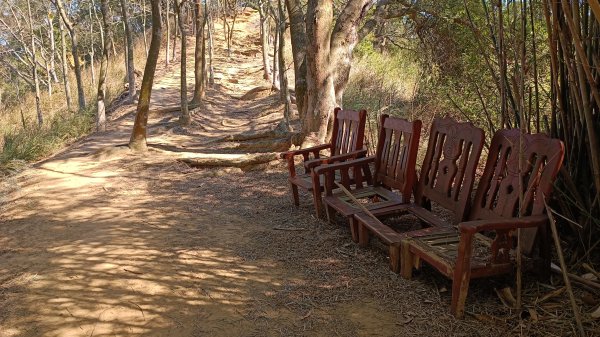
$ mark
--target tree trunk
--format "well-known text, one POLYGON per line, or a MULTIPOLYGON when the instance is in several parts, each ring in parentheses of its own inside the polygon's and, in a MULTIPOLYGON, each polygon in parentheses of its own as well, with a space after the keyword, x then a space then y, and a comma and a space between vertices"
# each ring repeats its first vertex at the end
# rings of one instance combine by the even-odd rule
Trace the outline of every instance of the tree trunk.
POLYGON ((59 25, 59 30, 61 38, 61 60, 62 66, 63 80, 65 91, 65 95, 68 111, 72 111, 71 95, 69 79, 68 73, 67 58, 66 49, 65 34, 62 22, 59 17, 58 23, 59 25))
POLYGON ((192 102, 194 104, 199 104, 204 97, 205 93, 205 84, 203 60, 204 50, 204 27, 205 21, 202 9, 202 4, 201 0, 195 0, 194 6, 195 22, 195 38, 194 61, 194 69, 195 81, 194 92, 192 102))
POLYGON ((32 66, 33 77, 35 85, 35 95, 38 124, 40 127, 43 123, 43 116, 40 104, 40 92, 38 75, 37 70, 36 52, 35 39, 35 35, 33 27, 33 21, 32 17, 31 10, 30 0, 27 0, 27 4, 29 25, 31 37, 32 66))
POLYGON ((185 19, 184 14, 185 6, 184 8, 185 0, 178 0, 175 2, 176 10, 176 17, 178 18, 179 30, 181 35, 180 78, 180 96, 182 116, 181 117, 181 121, 183 125, 189 125, 191 121, 189 112, 188 108, 187 93, 187 59, 186 50, 187 46, 185 26, 185 19))
POLYGON ((286 22, 282 0, 278 0, 278 11, 279 23, 278 27, 279 33, 279 51, 278 56, 279 60, 280 80, 280 97, 284 104, 284 119, 287 127, 289 130, 290 112, 290 97, 288 87, 288 83, 286 67, 284 55, 285 40, 286 22))
POLYGON ((279 70, 278 54, 279 48, 279 30, 278 23, 276 20, 275 25, 275 29, 273 39, 273 51, 274 53, 273 58, 272 83, 272 87, 278 91, 280 87, 279 79, 280 81, 279 70))
MULTIPOLYGON (((173 38, 172 53, 172 57, 171 61, 174 62, 176 61, 176 56, 177 46, 178 30, 179 32, 178 25, 178 21, 179 23, 177 11, 176 13, 175 11, 174 16, 173 38)), ((174 7, 177 6, 174 2, 174 7)), ((175 0, 176 3, 179 0, 175 0)))
POLYGON ((214 85, 214 70, 212 62, 213 60, 213 44, 214 46, 213 40, 214 28, 212 14, 212 10, 210 7, 210 0, 205 0, 205 6, 207 18, 208 46, 208 54, 209 58, 208 63, 208 77, 209 81, 208 82, 210 86, 214 85))
MULTIPOLYGON (((105 101, 106 97, 106 83, 108 60, 109 48, 108 44, 105 43, 103 47, 103 51, 99 76, 97 95, 97 103, 96 126, 97 131, 106 131, 106 116, 105 111, 106 105, 105 101)), ((104 28, 104 31, 110 34, 110 27, 108 24, 107 0, 100 0, 101 11, 102 15, 102 24, 104 28)))
POLYGON ((359 37, 358 32, 359 24, 365 17, 373 2, 369 0, 355 0, 349 1, 338 17, 331 38, 331 52, 330 59, 335 63, 331 65, 335 91, 336 105, 341 107, 344 92, 348 82, 352 60, 353 51, 359 41, 359 37))
POLYGON ((139 151, 145 151, 147 148, 146 139, 148 114, 154 76, 159 55, 162 36, 162 32, 160 12, 160 0, 151 0, 152 20, 152 36, 148 58, 146 62, 138 103, 136 116, 129 145, 132 150, 139 151))
POLYGON ((59 82, 56 72, 55 59, 56 45, 55 41, 53 21, 52 18, 49 12, 48 27, 48 32, 50 48, 49 63, 52 80, 55 84, 59 82))
POLYGON ((170 54, 169 56, 170 48, 170 33, 171 35, 170 28, 170 21, 169 23, 170 17, 169 0, 165 0, 166 6, 165 14, 166 34, 166 48, 165 61, 165 65, 169 65, 170 61, 170 54))
POLYGON ((81 112, 85 107, 85 96, 83 86, 79 56, 78 36, 75 28, 73 24, 70 20, 65 11, 64 7, 63 0, 56 0, 55 4, 71 37, 72 43, 72 51, 74 62, 76 80, 77 84, 78 98, 79 108, 81 112))
POLYGON ((90 60, 91 78, 91 82, 92 88, 96 82, 95 79, 95 73, 94 56, 95 52, 94 47, 94 34, 93 27, 92 10, 90 5, 89 9, 89 13, 90 35, 91 39, 90 46, 90 60))
POLYGON ((307 90, 306 74, 307 70, 306 65, 306 48, 307 44, 306 33, 306 27, 304 19, 304 14, 302 10, 302 5, 300 0, 286 0, 287 9, 290 22, 290 28, 292 52, 294 62, 295 80, 295 86, 296 104, 300 119, 303 120, 306 114, 307 100, 306 90, 307 90))
POLYGON ((263 68, 263 78, 271 83, 271 76, 269 56, 268 54, 269 48, 269 39, 268 14, 265 9, 264 0, 260 0, 258 5, 260 18, 260 34, 262 54, 263 68))
POLYGON ((146 0, 141 0, 142 8, 142 30, 144 42, 144 46, 146 55, 146 58, 148 55, 148 49, 146 29, 146 9, 145 4, 146 6, 146 0))
POLYGON ((129 88, 128 89, 128 95, 130 99, 134 98, 136 92, 135 81, 135 77, 133 41, 129 23, 129 11, 127 0, 121 0, 121 5, 123 17, 125 32, 126 41, 127 57, 127 75, 129 88))
POLYGON ((312 141, 320 143, 326 142, 328 118, 335 107, 335 94, 333 80, 330 71, 330 30, 333 24, 333 0, 308 0, 306 20, 307 40, 307 52, 306 56, 307 66, 307 109, 303 125, 302 133, 312 141))

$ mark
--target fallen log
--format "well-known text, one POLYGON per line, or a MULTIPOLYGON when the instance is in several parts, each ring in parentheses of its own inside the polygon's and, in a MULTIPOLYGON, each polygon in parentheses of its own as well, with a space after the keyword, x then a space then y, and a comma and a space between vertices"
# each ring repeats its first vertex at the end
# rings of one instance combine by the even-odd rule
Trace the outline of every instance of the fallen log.
POLYGON ((177 160, 193 167, 197 168, 218 167, 236 167, 243 170, 259 165, 279 160, 278 153, 271 153, 236 154, 197 154, 193 157, 181 158, 177 160))

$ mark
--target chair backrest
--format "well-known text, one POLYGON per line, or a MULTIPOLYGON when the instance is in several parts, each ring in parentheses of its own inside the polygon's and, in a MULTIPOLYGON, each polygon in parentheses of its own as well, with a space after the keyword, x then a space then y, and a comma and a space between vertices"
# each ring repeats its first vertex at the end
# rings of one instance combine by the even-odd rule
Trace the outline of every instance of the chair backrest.
MULTIPOLYGON (((497 132, 492 140, 490 150, 483 175, 479 183, 469 218, 473 220, 516 217, 543 214, 545 210, 543 196, 549 197, 554 180, 560 169, 564 155, 564 146, 560 140, 551 138, 543 134, 521 134, 518 129, 505 129, 497 132), (521 194, 523 199, 520 203, 521 194)), ((533 238, 527 238, 526 241, 531 242, 533 238)), ((534 234, 534 230, 529 232, 534 234)))
POLYGON ((418 120, 411 122, 401 118, 390 117, 385 114, 381 116, 378 142, 376 151, 375 172, 375 185, 381 185, 399 190, 405 198, 409 198, 412 191, 416 176, 415 171, 422 122, 418 120))
POLYGON ((458 122, 448 116, 444 118, 437 118, 433 121, 430 132, 427 151, 423 163, 415 196, 416 203, 423 206, 432 201, 453 212, 455 216, 454 222, 459 222, 465 220, 468 213, 468 208, 470 204, 471 194, 475 178, 475 173, 484 142, 484 131, 468 122, 458 122))
POLYGON ((339 107, 334 109, 334 119, 332 131, 332 137, 331 141, 332 147, 332 155, 337 155, 351 152, 362 149, 363 145, 366 119, 366 110, 355 111, 353 110, 343 110, 339 107))

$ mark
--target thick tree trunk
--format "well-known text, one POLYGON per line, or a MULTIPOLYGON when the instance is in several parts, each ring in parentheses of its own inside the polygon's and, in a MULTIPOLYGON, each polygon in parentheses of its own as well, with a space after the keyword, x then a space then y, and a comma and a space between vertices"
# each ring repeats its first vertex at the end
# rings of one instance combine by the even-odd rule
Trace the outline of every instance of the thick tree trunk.
POLYGON ((199 104, 205 96, 205 83, 203 58, 204 54, 204 29, 205 21, 202 9, 202 4, 201 0, 195 0, 194 6, 195 16, 195 38, 194 61, 194 69, 195 81, 194 92, 192 102, 194 104, 199 104))
POLYGON ((121 0, 121 5, 124 24, 125 32, 127 55, 127 75, 129 88, 128 89, 128 94, 130 99, 134 98, 136 92, 135 79, 133 40, 131 31, 129 23, 129 11, 127 0, 121 0))
POLYGON ((81 73, 81 69, 79 55, 78 37, 77 32, 73 24, 70 20, 65 11, 63 1, 61 0, 56 0, 55 4, 71 37, 72 43, 72 53, 74 61, 75 73, 77 85, 79 108, 82 112, 85 107, 85 96, 83 87, 83 83, 81 73))
POLYGON ((308 0, 306 20, 307 40, 307 52, 306 56, 307 66, 307 108, 302 131, 303 135, 313 141, 324 143, 327 136, 327 128, 329 117, 335 106, 335 94, 330 65, 330 40, 331 36, 330 31, 333 24, 333 0, 308 0))
POLYGON ((307 70, 306 65, 306 48, 307 44, 306 33, 306 28, 301 1, 299 0, 286 0, 287 9, 290 23, 290 28, 292 52, 294 62, 295 80, 295 86, 296 104, 300 119, 303 120, 306 113, 307 101, 306 91, 307 89, 306 74, 307 70))
POLYGON ((59 17, 58 23, 59 25, 59 30, 61 38, 61 60, 62 66, 63 80, 65 91, 65 96, 68 110, 72 112, 71 93, 68 73, 67 58, 66 49, 65 34, 62 22, 59 17))
POLYGON ((139 151, 145 151, 147 148, 146 139, 148 114, 154 76, 159 55, 162 36, 162 32, 160 12, 160 0, 151 0, 152 20, 152 36, 149 53, 144 72, 133 130, 130 140, 129 146, 132 150, 139 151))
POLYGON ((374 2, 370 0, 353 0, 348 2, 346 6, 337 18, 331 39, 331 45, 330 58, 335 64, 331 64, 335 91, 336 102, 338 106, 342 106, 343 94, 348 82, 352 59, 353 51, 359 41, 358 29, 359 25, 374 2))
MULTIPOLYGON (((98 83, 97 98, 97 103, 96 126, 97 131, 106 131, 106 116, 105 112, 106 106, 106 83, 107 71, 109 48, 108 44, 104 44, 98 83)), ((100 0, 101 11, 102 15, 102 25, 104 30, 110 35, 110 27, 108 24, 107 0, 100 0)))
POLYGON ((184 0, 176 0, 175 4, 176 8, 176 16, 178 20, 179 29, 181 34, 181 42, 180 81, 180 93, 181 109, 182 113, 181 117, 181 121, 183 125, 189 125, 191 121, 189 112, 188 108, 187 93, 187 63, 186 50, 187 46, 185 26, 185 19, 183 11, 185 10, 184 5, 184 0))
POLYGON ((33 27, 33 21, 32 17, 31 10, 30 0, 27 0, 28 18, 31 37, 32 66, 32 70, 35 87, 35 95, 38 124, 40 127, 43 123, 43 116, 40 103, 40 92, 38 75, 37 70, 36 52, 35 39, 35 35, 33 27))

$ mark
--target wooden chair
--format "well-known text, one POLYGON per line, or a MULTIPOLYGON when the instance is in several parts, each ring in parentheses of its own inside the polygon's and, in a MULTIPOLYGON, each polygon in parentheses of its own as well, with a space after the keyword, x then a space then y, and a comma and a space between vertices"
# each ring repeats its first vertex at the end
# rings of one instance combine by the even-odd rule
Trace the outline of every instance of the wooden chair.
POLYGON ((366 150, 363 149, 364 134, 366 121, 366 110, 355 111, 336 108, 334 111, 334 120, 332 132, 332 138, 330 143, 293 151, 288 151, 280 154, 281 158, 286 160, 289 172, 288 182, 289 181, 294 205, 299 206, 299 200, 298 187, 302 188, 312 193, 317 215, 320 216, 320 195, 323 189, 321 182, 317 183, 315 188, 311 174, 314 168, 320 165, 335 162, 343 161, 347 159, 354 159, 366 155, 366 150), (304 174, 297 174, 295 166, 295 156, 302 156, 304 169, 304 174), (322 157, 321 151, 329 150, 329 157, 322 157))
POLYGON ((541 258, 538 265, 542 275, 548 275, 550 267, 548 224, 543 198, 550 196, 553 182, 560 168, 564 154, 563 142, 541 134, 531 135, 521 135, 519 130, 498 130, 492 141, 483 175, 478 185, 469 216, 469 221, 461 222, 457 228, 439 228, 427 235, 413 237, 409 234, 401 243, 402 276, 410 279, 413 266, 418 266, 421 260, 427 262, 453 281, 451 311, 457 317, 463 317, 470 279, 508 273, 514 271, 515 241, 513 235, 518 229, 522 229, 521 242, 522 252, 528 256, 532 251, 534 240, 539 244, 539 254, 541 258))
POLYGON ((319 166, 315 171, 316 176, 325 175, 325 195, 322 200, 326 206, 328 220, 331 222, 336 211, 349 219, 353 240, 358 240, 353 215, 361 210, 343 191, 334 192, 336 178, 335 174, 339 172, 339 179, 342 185, 349 189, 351 184, 356 186, 351 192, 355 199, 366 201, 365 208, 374 209, 408 203, 416 176, 415 169, 422 121, 418 120, 412 122, 399 118, 393 118, 386 115, 381 115, 379 137, 375 156, 358 159, 334 164, 319 166), (370 164, 374 164, 374 174, 371 173, 370 164), (397 190, 399 194, 392 191, 397 190))
POLYGON ((465 219, 475 178, 478 161, 482 150, 484 139, 484 132, 470 123, 459 123, 450 117, 434 119, 431 127, 427 150, 422 166, 420 178, 416 187, 415 199, 414 203, 395 205, 374 210, 370 213, 383 220, 376 219, 364 212, 358 213, 354 216, 358 234, 358 242, 362 247, 367 246, 371 232, 389 246, 390 268, 395 272, 399 272, 400 264, 400 246, 403 235, 385 224, 383 218, 392 215, 410 213, 420 219, 424 228, 420 230, 411 232, 414 236, 427 234, 435 227, 447 227, 453 224, 443 220, 430 211, 432 201, 454 215, 454 225, 465 219))

